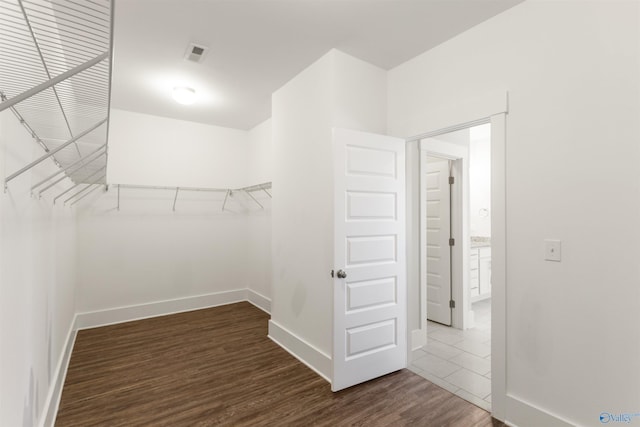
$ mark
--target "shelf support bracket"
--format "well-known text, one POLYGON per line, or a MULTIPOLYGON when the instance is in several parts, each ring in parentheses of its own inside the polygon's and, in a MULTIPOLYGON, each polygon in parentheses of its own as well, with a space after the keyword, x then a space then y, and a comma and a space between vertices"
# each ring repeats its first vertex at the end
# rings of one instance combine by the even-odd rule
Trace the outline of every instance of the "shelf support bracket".
MULTIPOLYGON (((78 160, 72 164, 64 168, 59 170, 31 187, 32 192, 38 187, 61 173, 65 172, 70 169, 92 157, 106 147, 105 143, 98 148, 94 151, 86 156, 78 160)), ((92 159, 89 163, 84 164, 79 168, 70 173, 72 174, 83 168, 83 167, 92 162, 101 156, 96 157, 96 159, 92 159)), ((41 194, 44 190, 40 191, 41 194)))
POLYGON ((71 196, 65 200, 63 204, 65 204, 79 195, 83 193, 88 189, 99 182, 102 179, 106 177, 106 175, 102 175, 90 183, 84 188, 75 193, 71 196))
POLYGON ((227 201, 227 200, 231 192, 231 190, 227 190, 225 196, 222 207, 222 212, 223 210, 224 212, 227 201))
POLYGON ((259 205, 261 209, 264 209, 264 206, 259 202, 258 201, 249 191, 245 190, 245 193, 251 197, 255 203, 259 205))
MULTIPOLYGON (((82 184, 83 183, 76 183, 76 184, 58 195, 54 198, 53 203, 55 206, 56 201, 65 194, 82 184)), ((107 167, 102 167, 102 168, 96 171, 92 174, 85 179, 87 179, 91 178, 99 173, 107 167)))
MULTIPOLYGON (((81 201, 83 199, 92 193, 96 190, 102 187, 102 184, 98 184, 91 190, 76 200, 70 204, 70 207, 81 201)), ((92 185, 88 186, 91 187, 91 186, 92 185)), ((91 184, 94 185, 96 184, 91 184)))
POLYGON ((178 196, 179 191, 179 187, 176 187, 175 198, 174 196, 173 207, 173 208, 174 213, 176 209, 176 204, 178 196))
POLYGON ((21 169, 5 178, 5 189, 6 189, 8 182, 12 180, 23 173, 29 170, 43 161, 85 136, 106 122, 108 118, 105 118, 88 129, 77 135, 61 145, 51 150, 47 153, 29 164, 21 169))

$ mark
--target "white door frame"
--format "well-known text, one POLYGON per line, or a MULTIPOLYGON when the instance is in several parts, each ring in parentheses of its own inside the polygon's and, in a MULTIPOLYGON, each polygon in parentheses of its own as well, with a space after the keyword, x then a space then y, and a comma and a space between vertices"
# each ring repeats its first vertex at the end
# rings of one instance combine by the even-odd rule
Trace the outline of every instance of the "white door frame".
MULTIPOLYGON (((456 307, 452 311, 452 327, 462 329, 473 327, 473 321, 470 317, 471 306, 468 288, 469 280, 469 252, 470 248, 469 229, 469 149, 455 144, 437 140, 437 138, 426 138, 420 141, 420 241, 420 293, 426 301, 427 291, 426 280, 427 266, 425 253, 427 241, 426 234, 426 195, 423 190, 426 185, 426 174, 424 168, 427 156, 434 156, 452 161, 452 175, 455 181, 451 191, 452 212, 451 233, 455 241, 452 251, 451 264, 453 266, 451 278, 452 292, 451 297, 456 303, 456 307)), ((422 310, 421 300, 420 318, 424 323, 423 332, 426 340, 426 321, 428 313, 422 310)))
MULTIPOLYGON (((488 95, 456 107, 436 112, 425 132, 406 139, 409 144, 419 140, 491 122, 491 196, 492 260, 492 339, 491 343, 492 359, 491 365, 492 369, 492 416, 504 422, 506 415, 506 293, 507 287, 506 276, 506 116, 508 112, 508 93, 502 92, 488 95)), ((409 334, 408 352, 412 350, 414 333, 409 334)), ((408 218, 407 224, 410 224, 410 217, 415 212, 407 212, 408 218)), ((414 247, 408 241, 408 247, 414 247)))

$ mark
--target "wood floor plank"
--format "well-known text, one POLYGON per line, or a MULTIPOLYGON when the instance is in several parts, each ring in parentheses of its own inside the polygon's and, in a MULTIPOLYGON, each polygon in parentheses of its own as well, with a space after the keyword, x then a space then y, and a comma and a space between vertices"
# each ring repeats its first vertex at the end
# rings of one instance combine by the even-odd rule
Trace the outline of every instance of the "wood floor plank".
POLYGON ((79 331, 71 358, 56 422, 58 427, 121 426, 412 426, 503 426, 485 411, 438 387, 408 370, 403 370, 333 394, 328 383, 267 338, 268 315, 246 302, 214 308, 79 331))

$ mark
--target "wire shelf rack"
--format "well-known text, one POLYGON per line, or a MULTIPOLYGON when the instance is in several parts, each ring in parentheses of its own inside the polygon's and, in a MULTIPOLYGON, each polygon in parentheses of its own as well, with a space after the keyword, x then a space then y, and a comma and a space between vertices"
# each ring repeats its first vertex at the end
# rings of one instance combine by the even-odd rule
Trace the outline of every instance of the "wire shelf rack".
MULTIPOLYGON (((0 111, 9 108, 44 151, 74 183, 93 183, 97 172, 106 170, 111 64, 110 55, 112 40, 111 0, 0 0, 0 111), (98 148, 104 151, 98 159, 92 157, 98 148)), ((18 175, 14 173, 5 178, 5 185, 18 175)), ((37 164, 35 162, 17 172, 24 172, 37 164)), ((96 184, 105 184, 103 175, 96 184)))

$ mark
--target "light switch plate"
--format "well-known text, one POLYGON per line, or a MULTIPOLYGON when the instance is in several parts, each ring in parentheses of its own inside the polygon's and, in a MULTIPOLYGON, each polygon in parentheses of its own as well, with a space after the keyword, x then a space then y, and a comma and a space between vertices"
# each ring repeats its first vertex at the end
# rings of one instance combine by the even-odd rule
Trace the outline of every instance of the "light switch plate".
POLYGON ((544 241, 545 247, 545 260, 550 261, 561 262, 561 240, 555 240, 547 239, 544 241))

